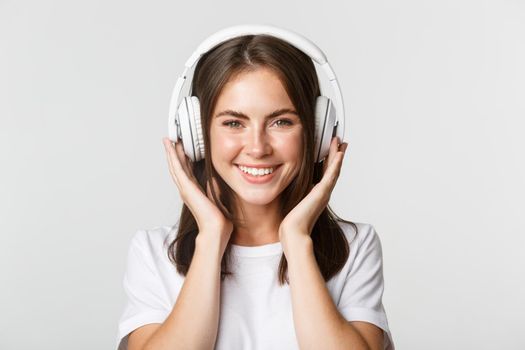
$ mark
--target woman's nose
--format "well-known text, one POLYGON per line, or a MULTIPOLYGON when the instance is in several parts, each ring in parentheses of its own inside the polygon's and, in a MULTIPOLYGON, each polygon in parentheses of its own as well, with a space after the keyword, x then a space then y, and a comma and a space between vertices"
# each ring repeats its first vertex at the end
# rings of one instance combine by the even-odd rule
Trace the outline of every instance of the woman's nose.
POLYGON ((264 130, 258 131, 259 130, 254 130, 249 134, 246 147, 247 151, 247 155, 248 155, 254 158, 260 158, 266 155, 271 154, 272 148, 270 143, 269 136, 264 130))

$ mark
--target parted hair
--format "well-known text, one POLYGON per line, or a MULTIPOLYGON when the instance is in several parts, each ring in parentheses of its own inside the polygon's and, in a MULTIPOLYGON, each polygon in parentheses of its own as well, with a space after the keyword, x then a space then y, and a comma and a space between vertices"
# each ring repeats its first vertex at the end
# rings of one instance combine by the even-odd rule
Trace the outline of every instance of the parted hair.
MULTIPOLYGON (((219 95, 227 82, 238 74, 268 67, 278 76, 295 108, 303 126, 303 151, 298 174, 281 193, 280 208, 284 217, 297 205, 322 178, 323 162, 315 164, 314 155, 315 110, 316 97, 320 95, 319 82, 312 59, 299 49, 283 40, 269 35, 244 35, 225 41, 204 54, 196 65, 191 88, 191 94, 199 98, 205 151, 205 159, 191 163, 193 173, 204 193, 209 182, 213 201, 226 217, 236 226, 241 224, 237 214, 233 212, 235 193, 214 169, 211 160, 210 129, 212 114, 219 95), (215 188, 211 182, 212 177, 216 179, 220 194, 216 193, 215 188)), ((315 257, 325 282, 329 280, 342 269, 350 253, 350 246, 338 221, 345 222, 352 225, 357 234, 357 224, 338 217, 328 205, 322 212, 314 225, 311 235, 315 257)), ((180 274, 186 276, 195 250, 195 242, 198 232, 197 222, 188 207, 183 203, 178 223, 172 226, 172 232, 178 232, 168 246, 168 256, 180 274)), ((230 241, 225 250, 221 263, 221 280, 233 273, 228 270, 230 263, 230 241)), ((286 256, 282 254, 278 270, 279 284, 289 283, 286 256)))

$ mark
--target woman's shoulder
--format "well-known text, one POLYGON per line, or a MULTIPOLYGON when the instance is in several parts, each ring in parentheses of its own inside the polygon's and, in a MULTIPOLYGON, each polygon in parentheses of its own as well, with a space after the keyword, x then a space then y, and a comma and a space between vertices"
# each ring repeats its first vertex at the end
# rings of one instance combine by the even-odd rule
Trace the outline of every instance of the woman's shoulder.
POLYGON ((346 238, 350 245, 358 245, 363 242, 368 240, 373 239, 377 236, 377 233, 374 226, 369 223, 350 221, 339 219, 338 218, 337 222, 341 228, 344 233, 346 238))
POLYGON ((354 222, 338 220, 338 224, 343 230, 349 246, 349 254, 347 260, 339 273, 335 276, 331 282, 331 288, 338 290, 344 286, 350 277, 359 280, 357 283, 365 282, 369 273, 374 273, 373 269, 382 264, 382 250, 380 241, 373 225, 368 223, 360 222, 354 222))
POLYGON ((162 255, 173 240, 176 235, 176 227, 164 225, 165 226, 154 226, 156 227, 138 229, 131 239, 131 245, 144 251, 147 251, 151 255, 162 255))

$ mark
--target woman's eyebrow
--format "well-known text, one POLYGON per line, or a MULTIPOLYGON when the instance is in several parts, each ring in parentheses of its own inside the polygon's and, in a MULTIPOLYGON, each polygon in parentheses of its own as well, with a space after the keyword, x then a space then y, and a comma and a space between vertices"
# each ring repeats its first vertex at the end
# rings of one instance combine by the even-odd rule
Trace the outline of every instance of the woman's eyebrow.
MULTIPOLYGON (((216 114, 215 118, 225 115, 229 115, 237 117, 243 119, 249 119, 249 117, 245 114, 241 112, 228 109, 216 114)), ((269 119, 283 114, 289 113, 294 114, 298 116, 298 114, 295 110, 287 108, 283 108, 276 110, 265 117, 265 119, 269 119)))

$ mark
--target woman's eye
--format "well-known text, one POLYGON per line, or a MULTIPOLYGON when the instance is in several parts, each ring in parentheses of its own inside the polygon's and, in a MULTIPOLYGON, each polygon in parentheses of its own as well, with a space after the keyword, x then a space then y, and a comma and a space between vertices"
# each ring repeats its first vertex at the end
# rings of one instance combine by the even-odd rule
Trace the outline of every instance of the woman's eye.
POLYGON ((241 124, 238 121, 234 120, 229 120, 231 121, 227 121, 222 124, 226 126, 227 126, 231 128, 236 128, 241 124))
POLYGON ((293 124, 292 121, 291 121, 287 119, 280 119, 275 122, 279 126, 288 126, 293 124), (279 122, 282 122, 284 123, 282 123, 279 125, 279 122))
MULTIPOLYGON (((293 125, 293 122, 291 120, 287 119, 279 119, 275 121, 276 126, 279 127, 284 127, 288 126, 293 125)), ((231 128, 238 128, 242 125, 241 124, 239 121, 235 120, 228 120, 223 123, 223 125, 228 127, 231 128)))

